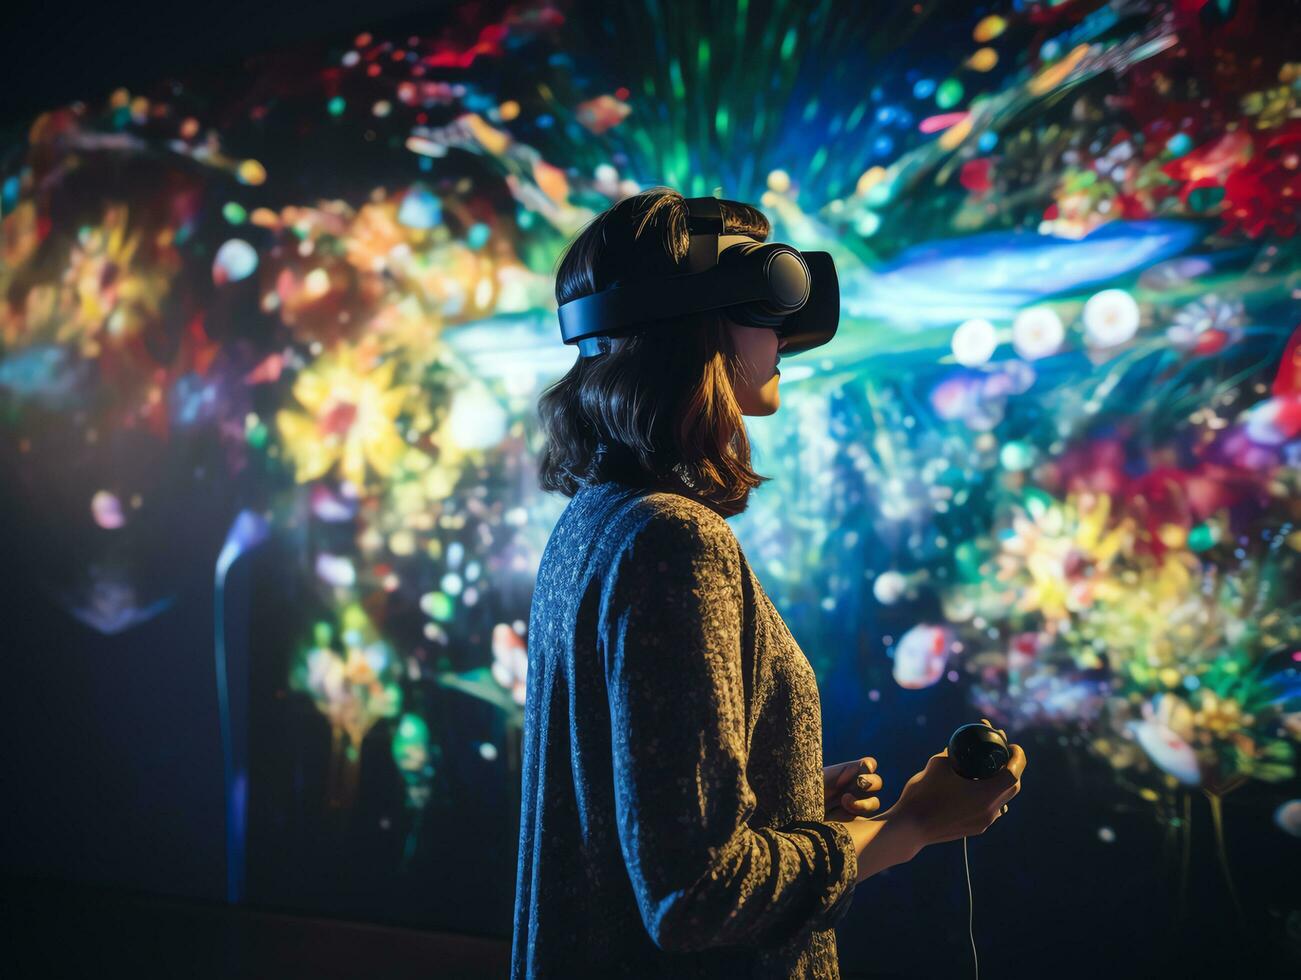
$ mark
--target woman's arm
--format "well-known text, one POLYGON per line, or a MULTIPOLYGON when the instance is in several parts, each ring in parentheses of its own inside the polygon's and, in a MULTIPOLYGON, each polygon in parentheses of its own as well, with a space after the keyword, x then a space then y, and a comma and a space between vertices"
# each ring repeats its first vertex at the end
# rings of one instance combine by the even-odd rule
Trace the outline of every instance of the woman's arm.
POLYGON ((739 550, 729 528, 671 512, 657 512, 617 558, 601 595, 602 652, 609 695, 617 828, 628 873, 648 934, 661 949, 681 951, 728 945, 776 945, 818 928, 828 928, 846 909, 857 878, 855 835, 880 834, 880 828, 854 828, 836 821, 802 820, 780 828, 752 828, 748 822, 758 803, 746 777, 745 703, 741 666, 743 600, 739 550))
POLYGON ((919 829, 901 814, 894 813, 893 809, 872 817, 857 817, 843 824, 852 836, 857 854, 857 883, 890 867, 910 861, 926 844, 919 829))

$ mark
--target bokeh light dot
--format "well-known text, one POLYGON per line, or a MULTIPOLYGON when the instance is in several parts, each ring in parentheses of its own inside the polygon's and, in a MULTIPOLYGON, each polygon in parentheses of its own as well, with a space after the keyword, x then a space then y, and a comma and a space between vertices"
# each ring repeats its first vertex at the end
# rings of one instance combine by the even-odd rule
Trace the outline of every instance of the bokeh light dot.
POLYGON ((997 335, 993 324, 984 319, 974 318, 964 322, 955 330, 951 342, 952 351, 956 360, 964 366, 977 366, 988 362, 997 348, 997 335))
POLYGON ((1007 22, 1003 17, 996 15, 988 15, 978 22, 973 30, 973 39, 979 43, 985 43, 1001 35, 1006 28, 1007 22))
POLYGON ((230 239, 223 243, 219 248, 214 259, 213 268, 213 279, 216 284, 233 283, 247 278, 258 268, 258 254, 251 244, 241 239, 230 239))
POLYGON ((962 83, 956 79, 950 78, 941 83, 936 91, 935 98, 936 104, 943 109, 949 109, 959 104, 963 98, 964 90, 962 83))
POLYGON ((241 183, 252 186, 259 186, 266 182, 267 174, 264 166, 258 161, 254 159, 246 159, 240 163, 237 169, 237 178, 241 183))

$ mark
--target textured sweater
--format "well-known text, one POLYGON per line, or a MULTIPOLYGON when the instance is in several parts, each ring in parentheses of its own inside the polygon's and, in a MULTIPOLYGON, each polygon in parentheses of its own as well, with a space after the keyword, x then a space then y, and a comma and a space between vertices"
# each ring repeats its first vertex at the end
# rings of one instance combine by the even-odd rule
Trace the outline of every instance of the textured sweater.
POLYGON ((631 977, 684 978, 839 978, 834 926, 846 912, 856 884, 856 851, 844 825, 825 819, 820 704, 814 671, 753 573, 731 528, 720 514, 687 491, 646 490, 610 482, 586 485, 569 501, 544 548, 530 611, 520 824, 511 978, 631 977))

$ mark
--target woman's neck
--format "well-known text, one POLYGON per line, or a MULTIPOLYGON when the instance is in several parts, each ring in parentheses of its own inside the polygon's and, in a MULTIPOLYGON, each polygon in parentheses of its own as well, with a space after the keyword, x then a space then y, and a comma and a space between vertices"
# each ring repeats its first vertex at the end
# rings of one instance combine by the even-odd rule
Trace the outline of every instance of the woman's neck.
POLYGON ((653 489, 663 492, 675 493, 693 500, 709 508, 725 520, 730 516, 715 503, 700 493, 698 489, 688 484, 679 473, 674 472, 669 477, 654 485, 653 489))

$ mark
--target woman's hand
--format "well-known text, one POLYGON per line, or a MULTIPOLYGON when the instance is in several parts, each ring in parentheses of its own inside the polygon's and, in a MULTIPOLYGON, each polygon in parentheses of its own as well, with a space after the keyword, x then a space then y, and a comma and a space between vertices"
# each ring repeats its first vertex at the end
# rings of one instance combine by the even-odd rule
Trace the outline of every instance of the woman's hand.
POLYGON ((913 825, 924 846, 982 834, 1002 815, 1002 807, 1020 792, 1022 775, 1027 761, 1023 749, 1015 743, 1009 745, 1010 758, 1004 769, 989 777, 977 780, 963 778, 952 769, 947 756, 947 747, 929 758, 925 767, 907 781, 897 802, 885 815, 913 825))
POLYGON ((823 768, 825 813, 827 819, 850 820, 860 816, 868 817, 880 809, 880 801, 876 795, 883 787, 882 777, 876 774, 877 761, 870 757, 865 757, 823 768))

